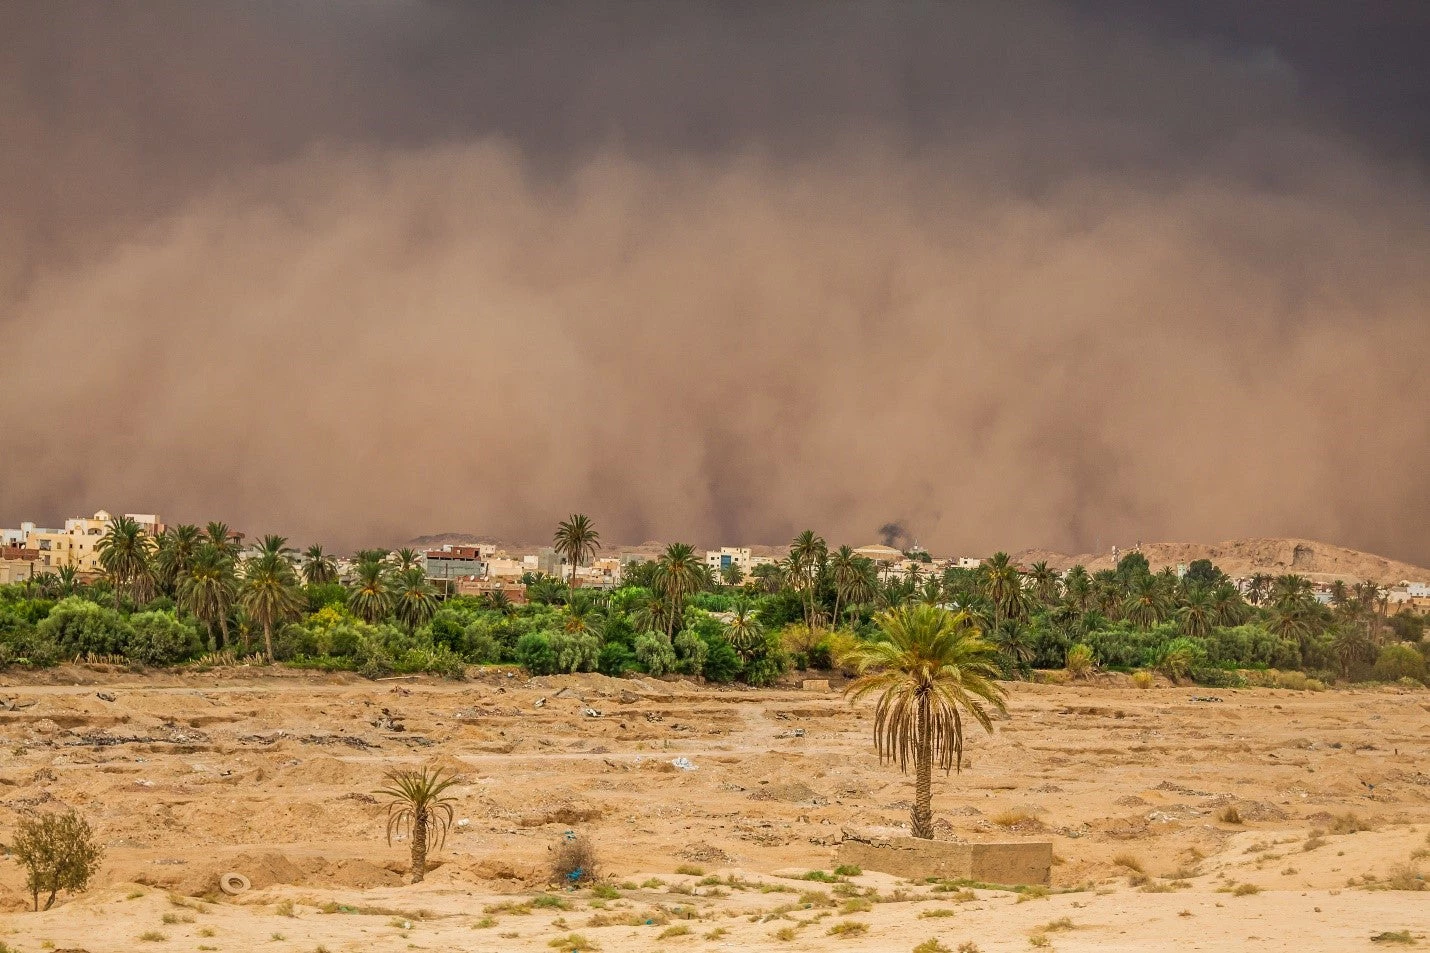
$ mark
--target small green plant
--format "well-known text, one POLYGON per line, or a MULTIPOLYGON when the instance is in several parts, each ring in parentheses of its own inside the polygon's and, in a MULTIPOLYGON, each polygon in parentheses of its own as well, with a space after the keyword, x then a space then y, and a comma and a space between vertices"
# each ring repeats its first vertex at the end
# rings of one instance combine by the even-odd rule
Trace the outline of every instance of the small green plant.
POLYGON ((1131 676, 1131 681, 1136 688, 1144 690, 1152 688, 1155 680, 1154 676, 1151 672, 1144 670, 1135 671, 1131 676))
POLYGON ((595 943, 580 934, 572 933, 565 936, 554 938, 548 942, 548 946, 560 950, 570 951, 574 953, 600 949, 595 943))
POLYGON ((920 912, 919 918, 941 918, 952 917, 956 915, 956 911, 951 908, 938 908, 920 912))
POLYGON ((952 949, 942 943, 936 938, 931 938, 919 944, 912 948, 912 953, 952 953, 952 949))
POLYGON ((554 909, 567 910, 571 909, 571 903, 564 898, 551 894, 539 894, 530 899, 530 903, 533 908, 542 909, 554 909))
POLYGON ((614 885, 603 883, 599 883, 592 887, 592 896, 604 900, 611 900, 618 899, 621 895, 619 890, 614 885))
POLYGON ((1372 943, 1384 943, 1406 945, 1415 945, 1415 940, 1408 929, 1399 931, 1387 931, 1374 935, 1370 939, 1372 943))
POLYGON ((682 924, 678 924, 665 928, 657 937, 658 941, 688 935, 692 932, 689 927, 682 924))
POLYGON ((844 902, 841 906, 840 911, 841 915, 850 915, 855 913, 866 912, 872 910, 874 905, 870 900, 862 897, 852 897, 844 902))
POLYGON ((856 865, 841 865, 835 867, 833 871, 834 875, 844 877, 854 877, 862 874, 862 869, 856 865))
POLYGON ((825 935, 844 937, 860 936, 868 932, 869 926, 865 923, 854 921, 843 921, 828 928, 825 935))
POLYGON ((26 886, 32 896, 34 910, 40 910, 40 894, 48 894, 43 909, 50 910, 59 891, 74 893, 85 889, 98 869, 104 850, 95 840, 90 825, 73 811, 63 814, 46 814, 20 820, 9 851, 27 871, 26 886))
POLYGON ((140 934, 137 939, 142 942, 164 942, 168 939, 166 935, 158 931, 151 930, 140 934))
POLYGON ((974 941, 965 941, 958 946, 957 953, 982 953, 980 948, 974 941))
POLYGON ((1028 938, 1029 945, 1038 948, 1045 948, 1051 946, 1050 941, 1046 935, 1039 933, 1035 933, 1028 938))
POLYGON ((1066 656, 1066 669, 1071 678, 1080 679, 1089 677, 1094 669, 1094 654, 1092 648, 1088 645, 1079 643, 1072 646, 1068 649, 1066 656))
POLYGON ((704 876, 704 870, 698 866, 691 864, 682 864, 675 869, 675 873, 679 875, 698 876, 696 877, 704 876))

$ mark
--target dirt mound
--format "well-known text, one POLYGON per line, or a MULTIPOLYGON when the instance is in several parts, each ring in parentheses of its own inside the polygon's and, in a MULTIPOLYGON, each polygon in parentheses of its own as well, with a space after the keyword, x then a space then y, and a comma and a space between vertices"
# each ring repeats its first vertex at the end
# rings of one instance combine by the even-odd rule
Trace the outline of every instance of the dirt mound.
POLYGON ((177 875, 172 883, 162 876, 146 876, 138 882, 164 887, 169 887, 178 893, 190 896, 202 896, 218 891, 219 876, 232 870, 248 878, 253 890, 281 884, 298 884, 306 881, 306 873, 285 855, 277 852, 266 852, 261 854, 243 853, 189 870, 177 875))

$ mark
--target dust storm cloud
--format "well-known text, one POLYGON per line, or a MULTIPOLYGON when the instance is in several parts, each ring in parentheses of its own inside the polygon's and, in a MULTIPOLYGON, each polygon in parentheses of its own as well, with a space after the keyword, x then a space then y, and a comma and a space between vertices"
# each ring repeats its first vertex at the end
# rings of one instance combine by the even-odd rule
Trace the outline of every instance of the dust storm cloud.
POLYGON ((1140 539, 1304 534, 1429 563, 1424 363, 1430 351, 1430 202, 1421 161, 1357 135, 1305 93, 1305 80, 1272 50, 1212 47, 1033 3, 980 11, 676 6, 649 23, 586 22, 551 7, 520 23, 437 4, 358 6, 337 32, 318 6, 196 7, 174 27, 184 45, 127 24, 63 27, 72 75, 26 46, 7 112, 17 132, 0 163, 0 198, 19 213, 0 227, 0 351, 6 376, 0 523, 106 507, 202 518, 349 547, 446 529, 539 539, 568 511, 590 512, 607 540, 780 541, 811 525, 838 541, 869 542, 892 517, 935 551, 1040 545, 1075 550, 1140 539), (119 67, 157 59, 163 67, 138 80, 119 67))

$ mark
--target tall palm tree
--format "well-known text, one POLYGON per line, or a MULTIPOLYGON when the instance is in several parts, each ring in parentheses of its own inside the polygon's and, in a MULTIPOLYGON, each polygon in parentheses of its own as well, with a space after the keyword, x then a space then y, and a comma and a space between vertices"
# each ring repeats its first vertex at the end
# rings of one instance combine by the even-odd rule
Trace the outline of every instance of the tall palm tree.
POLYGON ((419 556, 417 551, 408 547, 403 547, 392 553, 391 557, 395 564, 395 568, 400 574, 418 566, 419 556))
POLYGON ((1285 574, 1275 578, 1272 584, 1271 597, 1273 604, 1284 606, 1312 598, 1313 589, 1310 580, 1295 574, 1285 574))
POLYGON ((1092 581, 1085 567, 1079 564, 1073 566, 1067 573, 1064 580, 1064 598, 1066 603, 1070 605, 1079 612, 1086 612, 1090 605, 1093 597, 1092 581))
POLYGON ((388 616, 392 607, 392 596, 387 568, 382 561, 369 559, 359 562, 357 582, 349 595, 349 608, 361 619, 369 623, 375 623, 388 616))
POLYGON ((137 604, 142 601, 140 597, 152 584, 151 558, 154 543, 138 522, 127 516, 119 516, 112 521, 107 531, 95 547, 99 563, 113 586, 115 607, 118 608, 121 591, 127 589, 131 600, 137 604))
POLYGON ((156 580, 161 590, 171 595, 176 595, 179 581, 191 566, 196 552, 203 541, 202 531, 194 524, 181 524, 167 529, 158 537, 154 563, 156 580))
POLYGON ((1255 573, 1250 578, 1247 584, 1247 598, 1254 605, 1261 606, 1270 589, 1272 579, 1267 573, 1255 573))
POLYGON ((1006 552, 997 552, 985 562, 982 568, 984 577, 983 594, 993 608, 993 631, 999 632, 1003 618, 1016 617, 1025 606, 1023 595, 1021 575, 1006 552))
POLYGON ((877 692, 873 737, 881 764, 896 761, 905 774, 911 761, 915 771, 915 796, 911 814, 913 837, 933 838, 931 799, 932 769, 936 761, 944 771, 961 770, 965 718, 970 718, 987 731, 993 730, 990 709, 1006 712, 1005 693, 994 680, 997 674, 996 649, 981 638, 969 614, 916 603, 879 614, 877 618, 879 637, 852 650, 843 661, 853 667, 859 677, 845 690, 853 701, 877 692))
POLYGON ((599 535, 590 519, 584 514, 572 514, 568 519, 560 522, 553 538, 554 548, 570 562, 569 584, 574 587, 574 578, 577 567, 585 560, 593 557, 600 547, 599 535))
POLYGON ((304 554, 302 570, 306 582, 311 585, 320 585, 338 582, 338 575, 335 559, 324 551, 323 547, 317 543, 308 547, 304 554))
POLYGON ((1217 608, 1212 595, 1204 586, 1194 585, 1187 591, 1182 604, 1176 611, 1177 618, 1184 635, 1194 638, 1205 638, 1216 624, 1217 608))
POLYGON ((258 544, 259 555, 279 557, 289 559, 296 551, 287 545, 287 537, 271 534, 265 534, 258 544))
POLYGON ((1235 584, 1229 581, 1223 581, 1212 591, 1212 597, 1216 626, 1233 626, 1241 624, 1251 610, 1242 597, 1235 584))
POLYGON ((420 770, 394 770, 385 775, 387 785, 373 793, 390 798, 387 823, 387 838, 390 846, 394 834, 406 831, 410 836, 412 883, 419 883, 424 879, 429 851, 440 849, 455 818, 455 800, 443 793, 458 781, 455 776, 444 777, 440 768, 432 771, 425 767, 420 770))
POLYGON ((204 534, 207 542, 215 546, 232 559, 236 559, 241 549, 242 534, 234 532, 230 529, 227 523, 219 521, 212 521, 207 523, 204 534))
POLYGON ((1124 601, 1123 613, 1126 618, 1139 628, 1147 629, 1161 622, 1167 617, 1169 610, 1169 601, 1163 585, 1155 576, 1144 575, 1135 579, 1132 584, 1131 591, 1124 601))
POLYGON ((406 628, 410 634, 431 619, 436 612, 437 602, 433 588, 420 567, 413 566, 398 573, 396 578, 393 614, 406 628))
POLYGON ((272 632, 274 625, 298 615, 302 604, 297 589, 297 579, 291 563, 281 551, 271 551, 266 548, 261 554, 245 561, 239 601, 249 616, 262 627, 266 660, 271 663, 273 659, 272 632))
POLYGON ((818 576, 824 564, 828 551, 826 541, 811 530, 805 530, 791 542, 788 556, 792 579, 796 588, 803 591, 806 605, 805 623, 812 630, 816 627, 815 602, 818 576))
POLYGON ((757 582, 761 590, 770 594, 776 593, 783 587, 785 571, 781 563, 781 561, 757 564, 751 571, 751 578, 757 582))
POLYGON ((842 545, 830 556, 828 566, 832 578, 835 594, 835 600, 832 618, 832 627, 837 629, 840 621, 839 611, 841 602, 847 598, 856 586, 859 575, 858 557, 849 545, 842 545))
POLYGON ((237 595, 237 583, 232 559, 225 550, 212 543, 205 543, 199 547, 187 574, 180 579, 178 591, 180 602, 186 610, 205 624, 216 651, 222 651, 228 641, 228 617, 237 595), (220 627, 216 636, 214 630, 216 624, 220 627))
POLYGON ((1029 577, 1035 598, 1044 606, 1050 606, 1059 598, 1059 577, 1056 571, 1050 568, 1045 561, 1037 561, 1030 567, 1029 577))
POLYGON ((658 559, 654 580, 656 587, 667 603, 667 635, 673 635, 676 620, 682 617, 685 598, 700 589, 704 576, 702 571, 703 563, 696 557, 694 549, 690 545, 682 543, 672 543, 658 559))
POLYGON ((732 616, 725 626, 725 636, 740 657, 747 662, 764 635, 764 628, 756 615, 753 605, 749 599, 739 598, 732 604, 732 616))
POLYGON ((725 585, 731 587, 737 587, 744 581, 744 573, 740 566, 734 563, 723 566, 720 570, 721 582, 725 585))

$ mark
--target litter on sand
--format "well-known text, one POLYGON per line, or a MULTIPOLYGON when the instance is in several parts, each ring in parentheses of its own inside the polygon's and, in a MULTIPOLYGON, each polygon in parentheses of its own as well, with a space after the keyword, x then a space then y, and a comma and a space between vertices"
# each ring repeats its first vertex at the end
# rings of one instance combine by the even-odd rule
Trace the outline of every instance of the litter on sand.
POLYGON ((686 771, 692 771, 697 770, 696 764, 684 756, 673 758, 670 763, 679 770, 686 771))

